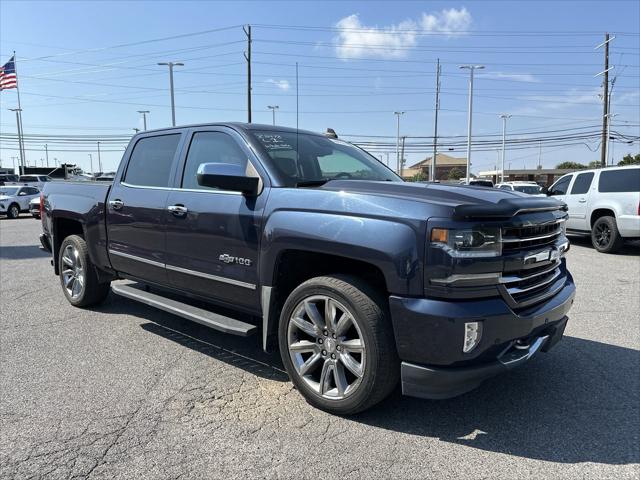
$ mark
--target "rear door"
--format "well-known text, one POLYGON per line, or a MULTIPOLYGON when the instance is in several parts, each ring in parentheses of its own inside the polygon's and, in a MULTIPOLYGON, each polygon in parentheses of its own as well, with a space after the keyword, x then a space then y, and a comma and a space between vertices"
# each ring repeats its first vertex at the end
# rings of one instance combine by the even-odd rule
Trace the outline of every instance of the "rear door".
POLYGON ((258 274, 258 260, 259 242, 262 229, 262 216, 268 189, 256 196, 245 196, 239 192, 222 190, 199 186, 195 173, 202 163, 218 163, 237 164, 243 167, 249 176, 258 176, 268 183, 267 177, 240 135, 232 129, 225 127, 203 127, 191 131, 179 170, 176 176, 175 187, 170 194, 167 207, 173 210, 167 214, 167 275, 171 286, 183 291, 189 291, 213 300, 249 310, 259 309, 258 274))
POLYGON ((584 172, 576 175, 568 194, 564 196, 564 200, 568 207, 568 213, 569 217, 567 225, 568 229, 588 231, 590 229, 587 217, 589 192, 593 184, 594 172, 584 172))
POLYGON ((165 235, 166 205, 178 159, 178 154, 183 134, 177 130, 142 136, 128 149, 129 161, 123 163, 110 191, 107 201, 107 233, 109 258, 114 269, 132 276, 155 283, 166 284, 165 259, 165 235))

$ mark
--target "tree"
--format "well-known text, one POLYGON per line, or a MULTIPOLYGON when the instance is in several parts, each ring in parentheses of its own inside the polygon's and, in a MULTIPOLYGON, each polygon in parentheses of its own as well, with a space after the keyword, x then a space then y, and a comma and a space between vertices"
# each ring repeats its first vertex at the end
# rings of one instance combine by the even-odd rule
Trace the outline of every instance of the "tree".
POLYGON ((640 154, 637 154, 633 156, 630 154, 626 154, 620 162, 618 162, 618 166, 631 165, 636 165, 640 164, 640 154))
POLYGON ((558 169, 566 169, 577 170, 586 169, 589 167, 588 166, 577 162, 573 162, 568 161, 560 163, 555 167, 558 169))
POLYGON ((601 162, 599 161, 592 161, 588 164, 588 168, 591 169, 596 169, 601 167, 601 162))
POLYGON ((451 180, 458 180, 464 177, 465 175, 461 170, 455 167, 448 172, 448 179, 451 180))
POLYGON ((417 173, 413 176, 412 181, 417 182, 426 181, 427 179, 427 177, 425 173, 421 171, 417 173))

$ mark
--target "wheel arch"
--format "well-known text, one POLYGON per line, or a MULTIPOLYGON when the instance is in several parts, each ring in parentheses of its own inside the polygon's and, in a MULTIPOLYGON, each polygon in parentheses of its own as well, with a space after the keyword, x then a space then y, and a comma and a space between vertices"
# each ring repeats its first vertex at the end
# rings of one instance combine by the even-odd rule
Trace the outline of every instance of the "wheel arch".
POLYGON ((616 217, 615 211, 611 208, 607 207, 600 207, 593 210, 590 217, 590 228, 592 229, 596 221, 600 218, 605 216, 609 216, 616 217))

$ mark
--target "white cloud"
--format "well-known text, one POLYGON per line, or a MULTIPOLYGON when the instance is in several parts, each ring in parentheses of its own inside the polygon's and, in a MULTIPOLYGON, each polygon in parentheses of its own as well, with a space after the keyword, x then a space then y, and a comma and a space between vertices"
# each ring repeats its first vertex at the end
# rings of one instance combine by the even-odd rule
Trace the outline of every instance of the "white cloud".
POLYGON ((290 88, 290 82, 287 80, 281 79, 283 80, 269 79, 266 81, 276 86, 280 89, 284 91, 288 91, 290 88))
POLYGON ((441 10, 441 12, 429 14, 423 13, 420 21, 422 29, 426 32, 438 32, 451 34, 451 36, 464 34, 469 28, 472 22, 472 17, 468 10, 464 7, 459 10, 454 8, 441 10))
POLYGON ((534 75, 530 73, 513 73, 501 72, 489 72, 477 74, 477 78, 498 79, 504 79, 517 81, 529 83, 539 83, 542 81, 534 75))
POLYGON ((343 18, 337 22, 335 26, 338 30, 338 34, 333 38, 337 56, 344 59, 371 57, 385 58, 390 59, 407 57, 411 47, 416 45, 420 34, 432 32, 447 33, 451 36, 464 34, 472 22, 471 14, 464 8, 459 10, 452 8, 429 14, 423 13, 419 21, 409 19, 399 23, 381 27, 375 26, 366 26, 361 23, 358 14, 353 14, 343 18))

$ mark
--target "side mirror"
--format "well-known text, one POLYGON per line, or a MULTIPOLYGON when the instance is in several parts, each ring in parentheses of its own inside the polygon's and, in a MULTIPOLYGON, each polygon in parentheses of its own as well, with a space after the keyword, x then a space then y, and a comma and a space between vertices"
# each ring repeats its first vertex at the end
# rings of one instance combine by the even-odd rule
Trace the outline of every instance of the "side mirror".
POLYGON ((245 169, 239 165, 234 164, 216 163, 206 163, 199 166, 197 172, 197 180, 199 185, 212 188, 217 188, 222 190, 237 191, 241 192, 246 195, 257 195, 259 186, 259 178, 247 176, 245 169))

